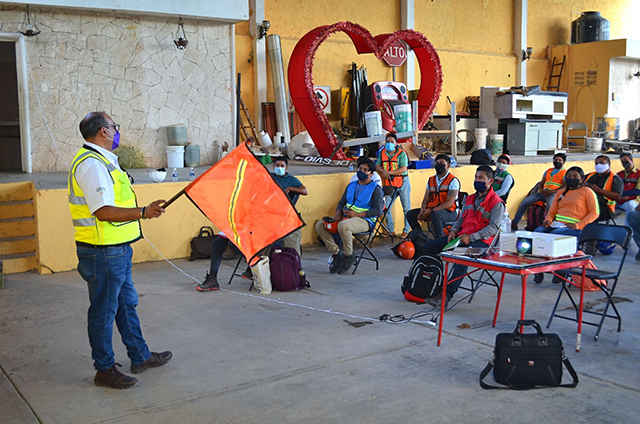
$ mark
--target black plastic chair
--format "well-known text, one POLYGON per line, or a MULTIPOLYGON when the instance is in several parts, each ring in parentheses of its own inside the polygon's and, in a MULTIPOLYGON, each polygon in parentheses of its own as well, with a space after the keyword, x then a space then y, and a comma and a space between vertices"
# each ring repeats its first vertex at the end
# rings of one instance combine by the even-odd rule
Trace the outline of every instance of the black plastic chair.
MULTIPOLYGON (((385 196, 391 196, 391 200, 388 207, 386 205, 386 201, 383 209, 383 213, 380 219, 378 219, 374 228, 374 237, 378 235, 381 239, 384 233, 390 237, 393 244, 394 238, 393 234, 395 229, 389 229, 386 224, 386 219, 392 208, 396 200, 399 196, 398 190, 393 187, 385 186, 383 189, 385 196)), ((404 215, 403 217, 403 223, 404 221, 404 215)))
MULTIPOLYGON (((598 322, 588 322, 583 319, 583 323, 598 327, 593 340, 597 340, 605 318, 609 317, 618 320, 617 332, 621 332, 621 317, 616 307, 613 296, 628 250, 632 235, 631 227, 610 225, 591 223, 584 228, 579 239, 580 243, 592 241, 615 243, 623 249, 623 254, 616 272, 598 269, 585 269, 585 277, 592 279, 595 285, 605 294, 607 301, 602 312, 586 310, 582 313, 602 316, 598 322), (616 315, 607 314, 610 306, 616 315), (606 285, 602 284, 597 280, 606 280, 606 285)), ((562 279, 561 288, 546 327, 549 328, 553 318, 556 317, 577 322, 578 305, 569 291, 571 284, 562 279), (575 317, 571 317, 555 314, 563 292, 567 295, 576 313, 575 317)), ((582 274, 582 268, 571 268, 566 270, 558 271, 557 274, 565 278, 582 274)))
POLYGON ((354 242, 358 243, 362 248, 359 253, 357 253, 354 245, 354 253, 356 256, 354 268, 351 275, 354 275, 361 261, 366 260, 374 262, 378 271, 379 267, 379 263, 378 260, 370 248, 377 231, 376 229, 382 219, 387 214, 383 214, 375 222, 368 232, 358 233, 353 233, 354 242))
MULTIPOLYGON (((454 221, 449 221, 444 223, 444 229, 450 230, 455 221, 460 217, 461 212, 468 193, 466 192, 459 191, 456 201, 457 209, 457 215, 454 221)), ((433 232, 431 227, 431 223, 429 222, 428 232, 434 238, 436 238, 433 232)))

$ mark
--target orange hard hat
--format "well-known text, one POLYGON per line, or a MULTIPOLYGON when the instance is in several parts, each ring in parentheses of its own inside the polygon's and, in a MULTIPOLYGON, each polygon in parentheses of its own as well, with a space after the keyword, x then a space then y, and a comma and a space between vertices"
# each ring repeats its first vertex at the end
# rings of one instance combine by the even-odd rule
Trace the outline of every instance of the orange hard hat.
POLYGON ((408 260, 411 259, 415 256, 415 247, 413 241, 405 240, 395 247, 394 252, 399 258, 406 259, 408 260))
POLYGON ((338 233, 338 222, 328 222, 324 221, 324 225, 328 232, 336 234, 338 233))

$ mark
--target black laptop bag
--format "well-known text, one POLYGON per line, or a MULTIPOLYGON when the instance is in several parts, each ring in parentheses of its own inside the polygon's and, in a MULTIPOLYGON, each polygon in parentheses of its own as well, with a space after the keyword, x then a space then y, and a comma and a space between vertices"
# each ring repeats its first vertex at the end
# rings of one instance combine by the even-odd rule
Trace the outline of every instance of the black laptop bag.
POLYGON ((487 389, 508 388, 522 390, 545 387, 576 387, 578 383, 578 376, 565 355, 561 340, 557 334, 544 334, 536 321, 530 320, 520 320, 513 333, 501 333, 496 336, 493 361, 490 362, 480 374, 480 384, 482 388, 487 389), (482 381, 493 367, 494 381, 508 387, 500 387, 488 385, 482 381), (561 385, 563 370, 563 362, 573 379, 573 383, 561 385), (537 331, 533 334, 519 334, 520 325, 525 326, 533 326, 537 331))

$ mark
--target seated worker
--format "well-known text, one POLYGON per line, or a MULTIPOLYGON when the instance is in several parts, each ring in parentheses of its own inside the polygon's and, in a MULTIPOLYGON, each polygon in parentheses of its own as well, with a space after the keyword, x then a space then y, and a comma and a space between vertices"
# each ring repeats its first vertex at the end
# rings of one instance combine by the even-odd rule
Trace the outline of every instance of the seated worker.
POLYGON ((511 160, 508 154, 503 154, 498 157, 494 178, 494 182, 492 187, 495 193, 506 203, 508 197, 511 190, 514 186, 515 182, 511 174, 506 171, 511 164, 511 160))
POLYGON ((618 176, 612 173, 610 169, 610 160, 608 156, 604 155, 598 155, 595 160, 595 171, 588 174, 585 180, 585 186, 590 188, 596 193, 600 208, 600 215, 597 221, 604 221, 610 218, 615 209, 615 203, 620 199, 623 189, 624 184, 622 179, 618 176))
MULTIPOLYGON (((411 188, 407 171, 409 162, 406 152, 397 146, 397 136, 393 131, 386 135, 385 147, 380 150, 376 162, 376 171, 381 175, 385 196, 385 204, 388 209, 392 199, 389 189, 395 189, 402 205, 403 211, 402 217, 411 209, 410 200, 410 196, 411 188)), ((386 218, 388 227, 392 236, 395 236, 395 228, 392 213, 388 213, 386 218)), ((407 237, 409 230, 409 223, 405 217, 403 231, 399 238, 403 239, 407 237)))
POLYGON ((406 218, 410 225, 412 230, 422 230, 419 221, 430 221, 431 230, 436 238, 441 238, 444 234, 444 227, 445 223, 454 221, 458 216, 456 211, 457 207, 456 202, 460 188, 460 181, 449 172, 451 159, 448 155, 441 154, 436 156, 435 163, 435 167, 436 175, 429 177, 425 193, 420 209, 413 209, 406 213, 406 218))
POLYGON ((548 211, 555 194, 563 185, 563 181, 566 171, 564 168, 566 161, 566 155, 562 153, 558 153, 553 156, 553 163, 554 167, 550 168, 545 171, 539 184, 539 188, 538 193, 535 193, 523 199, 512 221, 511 226, 513 231, 518 230, 518 224, 529 207, 538 201, 546 201, 546 213, 548 211))
MULTIPOLYGON (((467 196, 459 218, 455 221, 448 236, 444 236, 433 240, 425 244, 424 249, 425 253, 439 254, 448 242, 456 237, 460 237, 460 246, 483 247, 488 247, 499 230, 505 207, 504 203, 492 188, 494 172, 488 165, 482 165, 477 168, 475 175, 474 186, 476 193, 467 196)), ((456 280, 447 285, 445 305, 446 308, 450 300, 458 289, 467 270, 466 266, 455 264, 448 281, 456 280)), ((433 306, 440 306, 441 292, 426 301, 433 306)))
POLYGON ((616 204, 616 208, 621 209, 625 211, 625 225, 629 226, 628 217, 638 206, 637 196, 640 195, 640 171, 635 167, 631 153, 622 153, 620 156, 620 160, 624 170, 618 172, 617 174, 623 181, 623 190, 622 195, 616 204))
MULTIPOLYGON (((374 172, 372 176, 372 180, 376 183, 382 188, 383 186, 381 178, 379 174, 375 172, 374 172)), ((367 156, 362 156, 357 159, 356 164, 356 169, 362 164, 370 160, 367 156)), ((350 178, 350 182, 357 182, 358 180, 358 176, 356 171, 350 178)))
MULTIPOLYGON (((297 202, 300 195, 306 196, 308 192, 306 188, 298 179, 287 172, 288 168, 288 161, 286 157, 276 157, 273 163, 274 170, 271 174, 274 179, 289 197, 294 207, 297 202)), ((197 291, 203 291, 218 290, 220 287, 216 277, 222 261, 223 254, 227 248, 233 244, 222 232, 216 237, 212 244, 212 254, 210 264, 210 270, 206 274, 204 282, 196 286, 197 291)), ((279 241, 285 247, 294 248, 301 256, 301 231, 298 229, 279 241)), ((249 265, 242 275, 243 278, 252 279, 252 274, 249 265)))
POLYGON ((326 217, 316 223, 316 230, 327 248, 332 255, 332 259, 329 272, 342 274, 346 273, 355 261, 352 234, 357 233, 363 233, 369 231, 373 226, 377 218, 382 214, 384 193, 381 188, 371 179, 376 167, 372 160, 367 160, 358 167, 358 182, 352 182, 348 184, 336 208, 333 218, 326 217), (337 227, 342 243, 342 252, 335 242, 332 235, 326 228, 323 222, 327 219, 331 219, 335 222, 339 222, 337 227))
POLYGON ((635 257, 636 261, 640 262, 640 210, 636 209, 636 210, 629 212, 626 219, 628 226, 632 229, 633 233, 633 239, 639 249, 635 257))
MULTIPOLYGON (((583 185, 584 175, 582 168, 575 166, 568 169, 565 176, 565 182, 566 188, 562 190, 554 199, 546 216, 543 225, 535 229, 535 232, 539 232, 568 235, 579 237, 582 231, 586 225, 596 220, 599 215, 599 207, 596 195, 593 191, 583 185)), ((534 281, 537 283, 542 283, 544 277, 543 273, 535 274, 534 281)), ((562 280, 554 276, 554 283, 558 283, 562 280)))

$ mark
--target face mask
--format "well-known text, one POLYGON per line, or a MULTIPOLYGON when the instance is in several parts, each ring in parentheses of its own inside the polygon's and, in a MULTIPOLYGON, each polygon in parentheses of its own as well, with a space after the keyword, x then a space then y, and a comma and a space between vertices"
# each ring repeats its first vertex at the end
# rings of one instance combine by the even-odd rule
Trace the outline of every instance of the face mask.
POLYGON ((556 170, 557 169, 561 169, 563 167, 563 163, 558 161, 554 161, 553 164, 556 170))
POLYGON ((394 151, 395 149, 395 143, 393 143, 387 142, 385 145, 387 151, 394 151))
POLYGON ((435 169, 437 174, 444 174, 446 171, 446 167, 444 164, 438 163, 436 164, 435 165, 435 169))
POLYGON ((361 181, 364 181, 368 179, 369 177, 370 176, 363 171, 359 170, 358 169, 356 176, 357 174, 357 178, 361 181))
POLYGON ((597 164, 596 163, 595 168, 596 173, 600 174, 605 172, 609 170, 609 165, 607 164, 597 164))
POLYGON ((625 169, 630 169, 632 167, 632 163, 629 161, 622 161, 622 165, 624 168, 625 169))
POLYGON ((496 166, 496 170, 501 171, 505 171, 510 166, 507 164, 498 163, 496 166))
POLYGON ((486 191, 487 189, 487 187, 486 182, 479 181, 475 181, 474 184, 474 188, 478 193, 482 193, 486 191))
POLYGON ((566 186, 570 189, 574 189, 578 187, 580 183, 581 180, 580 179, 572 178, 566 178, 565 176, 565 182, 566 186))
POLYGON ((120 134, 117 130, 114 135, 112 146, 111 150, 118 148, 120 140, 120 134))
POLYGON ((274 173, 278 176, 284 176, 286 172, 286 169, 283 167, 275 167, 274 169, 274 173))

